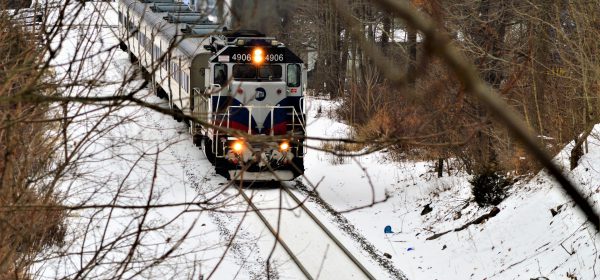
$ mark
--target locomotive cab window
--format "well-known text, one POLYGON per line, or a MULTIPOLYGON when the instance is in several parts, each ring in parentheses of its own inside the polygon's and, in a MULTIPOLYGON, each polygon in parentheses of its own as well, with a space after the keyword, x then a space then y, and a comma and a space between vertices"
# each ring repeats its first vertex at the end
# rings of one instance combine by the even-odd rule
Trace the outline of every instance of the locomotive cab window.
POLYGON ((218 84, 224 87, 227 82, 228 78, 227 77, 227 65, 225 64, 216 64, 214 67, 214 84, 218 84))
POLYGON ((237 80, 241 80, 254 79, 256 78, 256 68, 254 65, 248 64, 237 64, 233 66, 233 78, 237 80))
POLYGON ((301 70, 299 65, 297 64, 291 64, 287 66, 287 86, 290 87, 298 87, 300 86, 301 76, 301 70))
POLYGON ((258 68, 258 76, 260 79, 273 80, 280 80, 282 76, 282 67, 279 65, 264 65, 258 68))
POLYGON ((253 80, 276 81, 281 80, 282 74, 282 67, 279 65, 265 65, 258 67, 254 65, 250 64, 237 64, 233 66, 233 75, 234 79, 239 80, 253 80))

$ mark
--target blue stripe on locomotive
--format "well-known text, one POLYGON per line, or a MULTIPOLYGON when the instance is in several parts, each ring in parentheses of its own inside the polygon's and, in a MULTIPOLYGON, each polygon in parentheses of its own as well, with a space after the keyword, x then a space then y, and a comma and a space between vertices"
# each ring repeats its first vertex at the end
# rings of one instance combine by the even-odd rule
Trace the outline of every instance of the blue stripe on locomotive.
MULTIPOLYGON (((212 96, 212 111, 220 113, 226 113, 229 106, 242 106, 242 103, 236 99, 232 97, 226 96, 212 96)), ((249 122, 249 110, 243 107, 239 107, 237 108, 230 108, 229 111, 230 114, 229 119, 230 122, 236 122, 242 125, 247 126, 249 122)), ((257 125, 254 119, 252 119, 251 127, 254 131, 257 125)))
MULTIPOLYGON (((291 109, 287 108, 282 108, 278 109, 276 108, 273 112, 273 125, 276 125, 286 121, 291 122, 293 117, 291 109)), ((286 97, 276 105, 283 106, 293 106, 297 113, 300 114, 300 101, 301 97, 286 97)), ((271 113, 269 113, 266 119, 265 124, 265 128, 271 128, 270 120, 271 116, 271 113)))
MULTIPOLYGON (((273 111, 273 125, 271 123, 271 113, 269 113, 264 121, 264 128, 269 129, 273 126, 286 121, 291 122, 293 117, 289 108, 275 108, 273 111)), ((227 107, 231 106, 242 106, 242 103, 236 99, 231 97, 221 96, 222 97, 212 96, 212 108, 213 112, 226 112, 227 107)), ((247 125, 249 122, 249 113, 248 109, 243 107, 239 108, 234 108, 230 109, 230 122, 236 122, 243 125, 247 125)), ((280 106, 293 106, 297 113, 300 114, 301 104, 301 97, 286 97, 277 104, 280 106)), ((252 116, 251 123, 251 127, 252 131, 257 132, 257 125, 256 121, 252 116)))

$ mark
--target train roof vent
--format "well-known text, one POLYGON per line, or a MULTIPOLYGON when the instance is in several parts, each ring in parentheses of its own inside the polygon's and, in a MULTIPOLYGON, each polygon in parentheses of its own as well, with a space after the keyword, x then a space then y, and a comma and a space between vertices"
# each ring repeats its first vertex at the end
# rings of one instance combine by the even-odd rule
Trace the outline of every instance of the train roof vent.
POLYGON ((227 38, 227 43, 230 44, 235 44, 238 38, 261 38, 266 36, 265 34, 255 30, 236 30, 234 31, 230 31, 225 33, 225 37, 227 38))
POLYGON ((241 37, 247 37, 245 38, 254 37, 265 37, 266 35, 256 30, 234 30, 236 31, 231 31, 226 33, 225 35, 229 43, 235 42, 235 39, 241 37))
POLYGON ((140 2, 145 3, 174 3, 174 0, 143 0, 140 2))
POLYGON ((192 35, 215 35, 220 32, 219 28, 220 30, 221 25, 210 22, 211 23, 201 24, 188 24, 183 32, 192 35))
POLYGON ((154 3, 151 7, 151 9, 155 12, 192 12, 188 5, 187 5, 183 3, 154 3))
POLYGON ((165 18, 169 23, 174 23, 197 24, 208 24, 212 23, 206 16, 200 13, 194 12, 169 12, 165 18))

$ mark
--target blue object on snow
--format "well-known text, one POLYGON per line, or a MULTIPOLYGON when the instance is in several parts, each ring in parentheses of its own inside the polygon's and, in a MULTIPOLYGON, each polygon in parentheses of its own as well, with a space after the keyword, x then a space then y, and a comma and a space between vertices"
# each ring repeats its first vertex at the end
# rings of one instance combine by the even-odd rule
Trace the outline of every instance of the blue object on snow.
POLYGON ((388 234, 389 233, 393 233, 392 229, 390 225, 387 225, 384 229, 384 233, 388 234))
POLYGON ((415 249, 413 247, 409 247, 408 249, 407 247, 407 251, 412 251, 415 249))

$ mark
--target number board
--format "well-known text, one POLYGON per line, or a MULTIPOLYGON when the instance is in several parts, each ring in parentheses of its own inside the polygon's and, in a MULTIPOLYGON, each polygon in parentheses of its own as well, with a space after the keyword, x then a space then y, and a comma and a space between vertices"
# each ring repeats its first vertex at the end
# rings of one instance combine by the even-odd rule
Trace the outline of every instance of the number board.
MULTIPOLYGON (((234 62, 243 63, 247 63, 252 62, 252 52, 248 53, 234 53, 229 56, 229 61, 234 62)), ((282 53, 277 53, 267 52, 264 56, 264 61, 267 63, 280 63, 284 62, 284 54, 282 53)))
MULTIPOLYGON (((252 63, 253 51, 258 47, 230 47, 217 54, 213 62, 222 62, 245 63, 252 63)), ((264 63, 301 63, 302 61, 293 53, 286 48, 276 47, 266 47, 262 46, 259 48, 263 50, 264 63)))

